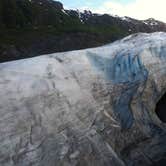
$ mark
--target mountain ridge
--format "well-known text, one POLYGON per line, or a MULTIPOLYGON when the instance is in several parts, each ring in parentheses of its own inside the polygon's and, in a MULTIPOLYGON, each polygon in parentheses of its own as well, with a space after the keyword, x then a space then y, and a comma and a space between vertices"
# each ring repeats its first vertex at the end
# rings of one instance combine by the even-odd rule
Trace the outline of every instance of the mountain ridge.
POLYGON ((128 17, 122 17, 114 16, 106 14, 97 14, 90 11, 85 10, 81 12, 77 10, 66 10, 61 2, 50 0, 0 0, 0 36, 1 34, 0 43, 0 62, 36 56, 41 54, 45 54, 57 52, 74 50, 93 47, 100 46, 109 43, 126 36, 134 33, 143 32, 147 32, 149 33, 159 31, 166 31, 166 24, 162 22, 153 19, 143 20, 138 20, 128 17))

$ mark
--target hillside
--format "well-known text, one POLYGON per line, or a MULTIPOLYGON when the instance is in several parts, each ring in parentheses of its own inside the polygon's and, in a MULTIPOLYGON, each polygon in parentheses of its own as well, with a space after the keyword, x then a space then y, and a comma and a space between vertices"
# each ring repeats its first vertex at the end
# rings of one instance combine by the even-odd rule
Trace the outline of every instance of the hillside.
POLYGON ((93 12, 87 11, 82 12, 71 10, 65 10, 62 3, 56 1, 50 0, 0 0, 0 5, 0 62, 34 56, 42 54, 86 48, 99 46, 116 40, 133 33, 141 32, 145 32, 166 31, 166 24, 159 21, 153 19, 143 20, 143 21, 134 19, 127 17, 123 18, 106 14, 101 15, 92 13, 93 12))

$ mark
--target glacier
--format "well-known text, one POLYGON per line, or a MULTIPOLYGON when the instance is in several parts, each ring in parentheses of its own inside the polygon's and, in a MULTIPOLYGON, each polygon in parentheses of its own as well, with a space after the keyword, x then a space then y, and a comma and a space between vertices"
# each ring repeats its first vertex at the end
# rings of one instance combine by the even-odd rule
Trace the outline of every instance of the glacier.
POLYGON ((101 47, 46 55, 32 58, 3 63, 0 64, 0 157, 0 166, 88 166, 143 166, 154 165, 164 158, 166 153, 166 126, 157 115, 155 111, 156 105, 160 99, 166 92, 166 33, 159 32, 149 34, 143 33, 134 34, 110 44, 101 47))

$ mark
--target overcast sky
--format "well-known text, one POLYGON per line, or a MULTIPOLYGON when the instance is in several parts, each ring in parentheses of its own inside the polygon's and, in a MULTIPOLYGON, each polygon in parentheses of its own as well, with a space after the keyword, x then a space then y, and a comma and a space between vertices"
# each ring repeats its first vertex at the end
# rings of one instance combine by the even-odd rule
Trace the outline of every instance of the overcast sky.
POLYGON ((134 18, 141 19, 153 18, 166 22, 166 0, 74 0, 76 1, 70 0, 60 0, 64 5, 65 8, 74 9, 82 9, 80 10, 86 9, 90 10, 93 12, 101 13, 105 13, 122 16, 129 16, 134 18))

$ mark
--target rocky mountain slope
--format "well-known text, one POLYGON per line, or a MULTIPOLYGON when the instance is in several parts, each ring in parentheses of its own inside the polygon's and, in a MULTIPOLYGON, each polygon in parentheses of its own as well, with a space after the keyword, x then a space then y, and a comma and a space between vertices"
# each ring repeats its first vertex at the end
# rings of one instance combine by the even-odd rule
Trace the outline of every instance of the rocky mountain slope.
POLYGON ((166 31, 166 24, 162 22, 152 19, 142 21, 133 19, 128 17, 124 17, 122 18, 105 14, 103 15, 95 14, 89 11, 82 12, 71 10, 65 10, 62 3, 56 1, 50 0, 0 0, 0 5, 0 62, 10 60, 23 58, 49 53, 79 49, 98 46, 111 42, 128 35, 133 33, 140 32, 145 32, 166 31))
POLYGON ((0 64, 0 139, 0 165, 3 166, 47 166, 106 166, 161 166, 166 164, 165 158, 166 150, 166 125, 163 120, 166 116, 165 109, 161 103, 165 102, 166 82, 166 33, 157 33, 149 34, 139 33, 141 34, 132 35, 108 45, 97 48, 53 54, 22 60, 0 64))

